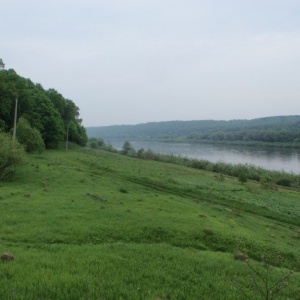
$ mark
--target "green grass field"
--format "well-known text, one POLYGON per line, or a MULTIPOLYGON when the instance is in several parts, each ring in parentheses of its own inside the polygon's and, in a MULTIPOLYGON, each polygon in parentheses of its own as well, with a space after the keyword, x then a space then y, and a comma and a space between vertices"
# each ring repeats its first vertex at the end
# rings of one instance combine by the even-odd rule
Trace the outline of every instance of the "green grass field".
POLYGON ((0 182, 0 254, 7 252, 16 256, 14 261, 0 262, 0 299, 248 299, 267 299, 264 285, 262 294, 258 291, 264 279, 268 279, 268 287, 279 287, 275 284, 290 271, 294 272, 276 299, 300 299, 300 191, 279 188, 274 190, 265 189, 258 183, 249 181, 242 186, 238 179, 176 165, 136 159, 109 152, 88 150, 73 150, 68 152, 60 151, 47 151, 40 155, 30 155, 26 164, 11 181, 0 182), (250 264, 259 274, 253 273, 247 264, 233 258, 238 251, 248 255, 250 264), (270 270, 264 267, 261 260, 267 260, 270 270), (252 279, 257 280, 257 287, 252 287, 252 279))

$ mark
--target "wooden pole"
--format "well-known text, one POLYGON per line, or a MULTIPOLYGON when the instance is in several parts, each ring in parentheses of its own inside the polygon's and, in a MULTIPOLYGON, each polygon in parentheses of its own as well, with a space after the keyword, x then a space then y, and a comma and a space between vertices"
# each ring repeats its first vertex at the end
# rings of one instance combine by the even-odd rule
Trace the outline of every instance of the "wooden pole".
POLYGON ((68 122, 66 134, 66 142, 65 149, 66 153, 68 150, 68 146, 69 136, 69 132, 70 122, 68 122))
POLYGON ((17 120, 17 116, 18 102, 18 98, 16 98, 15 107, 14 123, 13 134, 13 140, 17 139, 16 138, 16 132, 17 120))

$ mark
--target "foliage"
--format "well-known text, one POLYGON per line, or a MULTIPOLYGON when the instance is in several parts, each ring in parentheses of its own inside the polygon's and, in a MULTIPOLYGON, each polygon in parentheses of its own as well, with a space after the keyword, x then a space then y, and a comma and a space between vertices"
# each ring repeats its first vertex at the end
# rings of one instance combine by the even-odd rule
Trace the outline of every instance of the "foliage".
POLYGON ((0 70, 4 69, 5 67, 5 65, 2 59, 0 57, 0 70))
POLYGON ((70 100, 65 98, 55 90, 51 89, 47 91, 39 84, 34 84, 31 80, 21 77, 13 70, 2 70, 0 73, 0 127, 9 132, 13 126, 15 102, 16 96, 18 99, 18 117, 22 116, 29 121, 31 127, 36 128, 41 134, 47 148, 57 148, 60 141, 63 141, 66 136, 66 131, 68 126, 72 127, 69 138, 70 141, 85 146, 87 141, 87 137, 85 129, 82 125, 82 121, 79 117, 79 108, 70 100))
POLYGON ((24 145, 26 151, 30 153, 34 152, 38 152, 40 153, 44 151, 45 150, 45 146, 44 141, 40 133, 37 129, 31 127, 28 121, 22 117, 21 117, 18 122, 17 129, 17 138, 20 143, 24 145))
POLYGON ((1 180, 10 176, 14 174, 19 167, 24 163, 25 159, 25 153, 22 145, 17 142, 18 141, 13 141, 11 136, 0 132, 0 180, 1 180))
POLYGON ((112 145, 110 143, 106 143, 103 138, 90 138, 88 141, 88 146, 93 149, 98 149, 105 150, 111 152, 118 152, 118 150, 114 149, 112 145))
POLYGON ((129 141, 126 140, 123 145, 122 150, 122 152, 121 153, 125 155, 132 156, 136 156, 136 152, 135 150, 129 141))
POLYGON ((89 147, 93 148, 94 149, 100 149, 105 146, 105 141, 101 138, 90 138, 88 142, 89 147))

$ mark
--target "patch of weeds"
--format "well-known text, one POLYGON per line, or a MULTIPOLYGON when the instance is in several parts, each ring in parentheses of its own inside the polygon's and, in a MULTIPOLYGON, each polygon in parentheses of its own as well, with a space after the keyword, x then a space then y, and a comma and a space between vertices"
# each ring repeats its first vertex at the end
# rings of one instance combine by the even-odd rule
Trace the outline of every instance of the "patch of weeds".
POLYGON ((13 255, 9 253, 3 253, 1 256, 1 260, 4 262, 13 261, 15 259, 14 255, 13 255))
MULTIPOLYGON (((289 270, 280 271, 275 274, 274 272, 274 268, 271 264, 271 261, 269 261, 263 257, 261 261, 260 265, 255 265, 249 262, 248 258, 244 262, 248 268, 249 274, 248 273, 249 283, 250 287, 256 295, 261 295, 262 299, 273 300, 278 298, 283 289, 287 287, 290 279, 293 275, 293 271, 289 270)), ((233 283, 243 295, 244 295, 245 299, 253 299, 249 296, 248 291, 238 278, 235 275, 233 283)), ((279 262, 283 259, 279 254, 277 258, 279 262)))
POLYGON ((124 188, 121 188, 120 187, 119 192, 124 193, 128 193, 128 190, 124 188))
POLYGON ((103 199, 101 196, 94 194, 87 193, 86 195, 93 199, 103 202, 101 201, 104 201, 104 197, 103 199))
POLYGON ((234 254, 234 258, 235 260, 239 260, 244 262, 248 260, 248 256, 245 254, 239 251, 238 252, 234 254))
POLYGON ((214 235, 215 234, 213 230, 208 228, 204 228, 203 231, 205 234, 206 235, 214 235))
POLYGON ((216 247, 215 250, 215 251, 222 252, 228 252, 229 249, 227 247, 223 246, 218 246, 220 247, 216 247))
MULTIPOLYGON (((300 233, 296 233, 296 234, 291 237, 294 239, 300 239, 300 233)), ((1 196, 0 198, 1 200, 1 196)))

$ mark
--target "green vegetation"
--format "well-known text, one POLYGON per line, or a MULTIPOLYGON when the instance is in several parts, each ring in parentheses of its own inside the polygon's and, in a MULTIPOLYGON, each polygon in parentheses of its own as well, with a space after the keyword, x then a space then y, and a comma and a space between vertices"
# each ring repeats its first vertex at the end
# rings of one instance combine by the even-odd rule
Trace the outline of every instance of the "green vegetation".
POLYGON ((133 139, 146 139, 176 141, 203 142, 210 142, 226 144, 257 145, 279 146, 290 147, 300 147, 300 116, 287 116, 269 117, 250 120, 214 121, 213 120, 191 121, 178 121, 158 122, 134 125, 124 125, 100 127, 95 127, 87 128, 88 135, 91 137, 114 138, 133 139))
POLYGON ((280 288, 276 299, 298 299, 300 275, 300 209, 299 192, 290 188, 265 189, 259 182, 248 180, 242 185, 237 178, 175 164, 140 159, 102 150, 78 149, 67 152, 48 150, 40 154, 28 154, 28 162, 20 171, 15 181, 0 182, 0 218, 1 222, 0 253, 12 253, 16 259, 0 263, 0 299, 247 299, 266 299, 253 284, 251 277, 255 279, 259 288, 266 280, 273 293, 280 288), (281 286, 287 275, 288 286, 281 286), (268 261, 267 266, 262 262, 268 261))
MULTIPOLYGON (((45 90, 40 84, 34 84, 30 79, 26 79, 20 76, 13 70, 5 70, 2 60, 0 60, 0 130, 7 132, 11 132, 14 122, 15 102, 18 97, 18 121, 21 116, 27 123, 26 128, 27 132, 31 127, 30 134, 27 138, 22 134, 19 134, 18 137, 21 143, 24 144, 27 151, 41 151, 44 145, 48 148, 57 148, 60 142, 67 139, 80 145, 85 146, 87 142, 87 138, 85 129, 82 125, 82 121, 79 117, 79 109, 72 100, 66 99, 54 89, 45 90), (33 141, 28 140, 34 136, 34 145, 32 145, 33 141), (43 141, 39 140, 41 135, 43 141)), ((25 124, 23 120, 22 128, 24 129, 25 124)))
POLYGON ((300 175, 281 171, 277 171, 267 170, 253 165, 245 164, 234 164, 219 162, 214 163, 206 160, 189 158, 170 154, 164 154, 156 153, 149 149, 147 150, 142 148, 136 151, 129 141, 125 141, 121 151, 116 150, 110 145, 106 145, 102 138, 91 138, 88 145, 94 149, 100 149, 123 154, 128 156, 135 157, 142 159, 152 160, 169 163, 176 164, 217 173, 221 178, 225 175, 227 175, 239 178, 241 183, 245 183, 248 179, 260 182, 264 188, 272 189, 276 189, 276 185, 294 188, 300 190, 300 175))
MULTIPOLYGON (((20 76, 13 70, 5 70, 5 65, 0 58, 0 218, 1 222, 0 241, 0 299, 294 299, 300 295, 300 227, 299 176, 280 172, 268 172, 256 167, 208 162, 155 153, 150 150, 136 149, 126 140, 120 152, 100 138, 88 139, 79 114, 79 108, 70 100, 65 98, 54 89, 44 90, 42 86, 20 76), (17 133, 18 142, 11 138, 16 97, 19 101, 17 133), (87 143, 91 149, 82 149, 87 143)), ((152 123, 138 126, 108 128, 117 136, 133 137, 163 139, 231 141, 240 141, 236 136, 241 135, 244 141, 266 142, 262 136, 272 132, 271 143, 280 142, 295 145, 299 142, 300 116, 291 116, 244 121, 203 121, 152 123)))
POLYGON ((22 117, 21 117, 18 122, 17 128, 16 133, 17 131, 17 140, 22 144, 25 146, 25 150, 30 153, 34 152, 38 152, 40 153, 44 151, 45 150, 45 146, 44 142, 40 133, 37 129, 31 127, 28 121, 22 117))
POLYGON ((11 137, 7 134, 1 133, 0 131, 0 181, 5 178, 12 176, 16 171, 18 167, 22 165, 25 161, 25 152, 23 146, 16 141, 13 141, 11 137))

